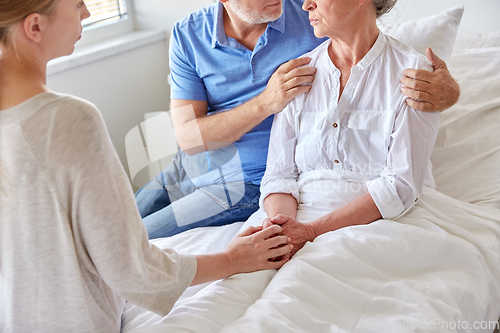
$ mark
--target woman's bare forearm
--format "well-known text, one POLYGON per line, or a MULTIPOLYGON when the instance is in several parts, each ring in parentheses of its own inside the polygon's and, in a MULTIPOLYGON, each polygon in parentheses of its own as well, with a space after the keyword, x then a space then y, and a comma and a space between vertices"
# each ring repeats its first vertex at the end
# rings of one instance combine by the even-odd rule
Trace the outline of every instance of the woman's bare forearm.
POLYGON ((273 193, 266 197, 264 201, 264 208, 268 217, 272 218, 279 214, 282 214, 294 218, 296 217, 297 209, 297 201, 293 195, 285 193, 273 193))
POLYGON ((235 237, 224 251, 218 253, 201 255, 196 256, 197 264, 197 270, 191 285, 195 285, 225 278, 238 273, 247 273, 259 270, 270 269, 279 269, 288 259, 288 255, 292 248, 287 246, 288 240, 287 236, 279 235, 282 231, 281 226, 274 225, 264 229, 261 227, 249 227, 235 237), (268 260, 279 256, 282 260, 268 260))
POLYGON ((197 271, 191 285, 196 285, 217 280, 229 277, 236 273, 233 268, 227 256, 223 251, 219 253, 196 256, 197 262, 197 271))
POLYGON ((367 224, 382 218, 382 216, 374 201, 369 193, 365 193, 365 194, 344 206, 318 219, 311 222, 310 223, 315 232, 315 237, 330 231, 332 231, 349 226, 367 224))

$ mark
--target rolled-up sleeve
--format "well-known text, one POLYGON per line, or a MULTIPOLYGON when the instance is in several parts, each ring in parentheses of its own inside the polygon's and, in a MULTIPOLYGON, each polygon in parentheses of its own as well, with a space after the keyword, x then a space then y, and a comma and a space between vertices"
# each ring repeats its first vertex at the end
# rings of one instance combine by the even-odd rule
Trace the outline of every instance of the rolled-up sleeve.
POLYGON ((266 171, 261 183, 261 189, 260 206, 263 207, 263 202, 266 197, 274 193, 285 193, 293 195, 298 202, 299 200, 299 192, 297 184, 298 174, 298 170, 295 161, 295 150, 297 139, 295 124, 294 113, 295 100, 292 100, 283 110, 275 116, 271 131, 266 171))
POLYGON ((422 112, 413 109, 404 104, 395 121, 388 153, 387 160, 380 177, 367 182, 368 190, 380 212, 383 218, 390 219, 399 216, 414 205, 421 193, 423 184, 427 173, 427 168, 439 127, 439 112, 422 112))

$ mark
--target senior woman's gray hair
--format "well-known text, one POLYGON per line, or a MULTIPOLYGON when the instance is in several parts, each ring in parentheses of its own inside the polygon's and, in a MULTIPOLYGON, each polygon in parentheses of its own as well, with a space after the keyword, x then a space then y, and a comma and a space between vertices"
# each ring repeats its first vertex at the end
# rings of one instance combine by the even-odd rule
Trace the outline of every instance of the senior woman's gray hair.
POLYGON ((378 18, 387 13, 393 8, 397 1, 398 0, 373 0, 373 4, 375 8, 376 12, 376 17, 378 18))

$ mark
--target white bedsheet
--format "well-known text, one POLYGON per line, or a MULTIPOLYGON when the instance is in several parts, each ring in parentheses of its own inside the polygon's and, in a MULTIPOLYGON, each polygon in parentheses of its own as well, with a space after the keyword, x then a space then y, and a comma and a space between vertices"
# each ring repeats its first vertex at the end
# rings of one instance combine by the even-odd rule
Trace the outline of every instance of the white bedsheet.
MULTIPOLYGON (((192 297, 187 297, 178 302, 170 314, 159 324, 160 318, 153 318, 146 324, 159 323, 138 329, 134 332, 379 332, 417 331, 422 332, 453 332, 458 330, 441 329, 447 327, 484 325, 497 320, 500 313, 500 210, 488 207, 480 207, 453 199, 427 187, 418 203, 408 214, 397 221, 383 220, 364 226, 351 227, 325 234, 308 244, 275 275, 270 271, 239 275, 207 286, 192 297)), ((214 228, 209 231, 210 238, 222 248, 227 239, 219 243, 213 233, 218 229, 228 234, 240 225, 234 225, 224 228, 214 228)), ((194 239, 208 232, 198 229, 191 232, 194 239)), ((492 332, 491 326, 487 329, 471 330, 475 332, 492 332)), ((124 318, 131 315, 133 305, 125 313, 124 318)), ((143 318, 153 316, 147 312, 143 312, 143 318)), ((185 244, 192 243, 183 235, 185 244)))
MULTIPOLYGON (((237 234, 244 222, 239 222, 220 227, 206 227, 189 230, 174 236, 152 240, 151 242, 162 249, 173 248, 182 253, 198 255, 199 254, 207 254, 217 252, 225 249, 234 236, 237 234)), ((162 320, 163 317, 141 308, 130 303, 127 303, 122 318, 122 332, 128 332, 132 329, 141 326, 145 326, 157 323, 162 320)), ((198 286, 190 287, 182 294, 175 306, 178 306, 182 300, 195 294, 210 283, 206 283, 198 286)))
MULTIPOLYGON (((396 221, 382 220, 363 226, 350 227, 325 234, 308 244, 280 270, 243 274, 210 284, 188 288, 169 315, 163 318, 129 304, 123 316, 123 332, 270 332, 492 332, 500 314, 500 136, 500 48, 451 57, 450 68, 462 87, 462 96, 458 104, 441 115, 442 124, 432 159, 438 191, 426 188, 415 207, 406 215, 396 221)), ((172 247, 183 253, 207 253, 222 250, 241 227, 242 222, 223 227, 195 229, 173 237, 153 241, 157 245, 164 248, 172 247)), ((250 223, 257 223, 263 219, 257 214, 250 223)))

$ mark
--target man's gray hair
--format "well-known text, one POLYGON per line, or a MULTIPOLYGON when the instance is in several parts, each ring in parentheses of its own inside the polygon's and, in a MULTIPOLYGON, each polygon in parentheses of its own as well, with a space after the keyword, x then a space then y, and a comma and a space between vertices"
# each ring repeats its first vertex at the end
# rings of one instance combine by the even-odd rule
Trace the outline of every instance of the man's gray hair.
POLYGON ((374 7, 376 11, 376 17, 378 18, 387 13, 393 8, 397 1, 398 0, 372 0, 373 2, 374 7))

